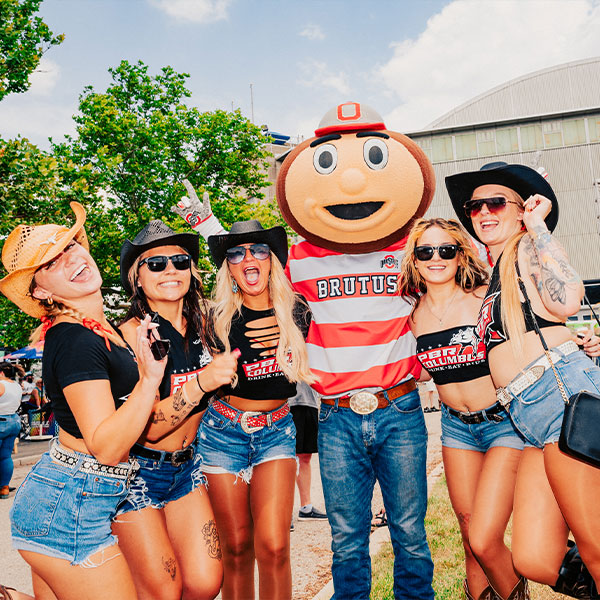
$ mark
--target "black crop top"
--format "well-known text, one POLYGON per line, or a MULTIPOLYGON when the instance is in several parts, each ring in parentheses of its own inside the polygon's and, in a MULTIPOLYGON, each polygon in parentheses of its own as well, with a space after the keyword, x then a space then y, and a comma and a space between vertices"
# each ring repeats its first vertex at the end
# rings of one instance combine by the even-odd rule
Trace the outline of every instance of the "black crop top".
MULTIPOLYGON (((83 381, 100 380, 109 380, 116 409, 120 407, 134 388, 139 378, 137 365, 133 351, 128 346, 120 347, 109 341, 110 352, 106 346, 105 339, 78 323, 61 322, 48 329, 45 340, 42 373, 47 395, 50 399, 57 423, 65 431, 79 439, 83 437, 62 390, 69 385, 83 381)), ((94 397, 89 397, 89 402, 94 403, 94 397)))
POLYGON ((416 338, 417 344, 417 358, 424 368, 431 374, 434 381, 437 385, 470 381, 490 374, 484 344, 476 338, 474 331, 475 327, 471 325, 466 325, 422 335, 416 338))
MULTIPOLYGON (((492 272, 489 285, 481 308, 475 332, 478 339, 483 340, 488 353, 493 348, 507 341, 507 338, 503 328, 501 317, 501 287, 499 269, 501 256, 496 263, 492 272)), ((534 322, 527 307, 525 302, 521 302, 521 306, 524 316, 526 333, 535 330, 534 322)), ((561 322, 550 321, 533 313, 533 315, 540 329, 565 324, 561 322)))
MULTIPOLYGON (((253 400, 265 400, 289 398, 296 394, 296 384, 289 381, 282 372, 275 358, 279 337, 279 329, 272 309, 256 311, 242 305, 241 313, 232 320, 229 342, 232 350, 238 348, 241 352, 237 369, 238 383, 234 388, 227 386, 222 388, 223 396, 232 395, 253 400)), ((304 337, 307 335, 310 322, 310 313, 305 305, 297 303, 294 309, 294 318, 304 337)))
MULTIPOLYGON (((159 388, 160 399, 164 399, 174 394, 183 384, 192 379, 212 361, 212 357, 209 351, 202 344, 201 338, 197 335, 190 336, 187 352, 185 346, 185 339, 173 326, 170 322, 159 315, 158 333, 161 339, 169 339, 171 343, 164 376, 159 388)), ((211 394, 205 394, 201 401, 189 414, 194 414, 206 410, 211 394)))

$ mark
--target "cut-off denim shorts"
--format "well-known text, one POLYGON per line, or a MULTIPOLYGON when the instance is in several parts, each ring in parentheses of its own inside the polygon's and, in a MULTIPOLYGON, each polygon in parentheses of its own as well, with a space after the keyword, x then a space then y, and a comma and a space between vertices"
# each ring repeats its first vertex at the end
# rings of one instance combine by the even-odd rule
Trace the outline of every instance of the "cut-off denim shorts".
MULTIPOLYGON (((12 544, 15 549, 28 551, 68 560, 71 564, 92 567, 102 565, 103 559, 89 561, 90 557, 104 549, 117 543, 117 538, 111 534, 111 522, 121 501, 126 497, 128 479, 83 471, 83 464, 89 455, 69 450, 69 454, 75 457, 75 463, 71 465, 55 462, 47 451, 32 469, 17 491, 10 513, 12 544)), ((129 468, 129 463, 121 463, 120 467, 129 468)))
POLYGON ((164 461, 166 452, 160 451, 161 457, 158 461, 136 455, 135 449, 129 454, 139 462, 140 468, 131 483, 126 498, 118 508, 117 515, 150 507, 162 510, 167 503, 180 499, 199 487, 206 486, 206 479, 202 471, 202 458, 199 452, 195 451, 194 456, 178 466, 173 466, 170 461, 164 461))
MULTIPOLYGON (((198 450, 202 456, 203 473, 215 474, 232 473, 247 483, 251 481, 253 467, 266 462, 281 459, 295 459, 296 432, 291 412, 281 419, 252 433, 245 433, 240 424, 226 418, 209 405, 202 419, 197 438, 198 450)), ((233 411, 239 413, 243 412, 219 400, 233 411)))
MULTIPOLYGON (((526 440, 525 447, 534 447, 542 449, 544 445, 558 442, 560 434, 564 412, 564 401, 560 392, 552 369, 547 369, 539 380, 517 395, 511 394, 512 399, 509 406, 510 415, 516 427, 526 440)), ((580 391, 585 390, 596 393, 600 393, 600 369, 582 350, 566 356, 562 355, 561 359, 554 364, 563 382, 567 397, 580 391)), ((555 348, 551 348, 555 353, 562 354, 555 348)))
POLYGON ((482 423, 474 424, 467 424, 463 422, 456 416, 450 414, 447 407, 441 402, 441 439, 443 447, 465 450, 471 450, 484 453, 494 447, 504 447, 522 450, 524 446, 524 439, 514 426, 507 411, 503 411, 493 416, 499 419, 498 421, 487 418, 482 423))

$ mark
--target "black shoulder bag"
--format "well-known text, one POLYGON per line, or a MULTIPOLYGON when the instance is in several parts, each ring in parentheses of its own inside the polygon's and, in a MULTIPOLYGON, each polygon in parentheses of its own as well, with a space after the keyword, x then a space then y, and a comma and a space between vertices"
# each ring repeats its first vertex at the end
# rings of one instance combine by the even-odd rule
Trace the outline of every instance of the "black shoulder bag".
MULTIPOLYGON (((532 319, 536 331, 539 336, 546 356, 555 376, 559 390, 565 403, 565 409, 558 446, 563 453, 600 468, 600 395, 584 390, 567 397, 563 383, 551 359, 547 345, 538 325, 529 299, 517 265, 517 271, 519 287, 524 297, 527 309, 532 319)), ((597 320, 599 319, 589 306, 597 320)))

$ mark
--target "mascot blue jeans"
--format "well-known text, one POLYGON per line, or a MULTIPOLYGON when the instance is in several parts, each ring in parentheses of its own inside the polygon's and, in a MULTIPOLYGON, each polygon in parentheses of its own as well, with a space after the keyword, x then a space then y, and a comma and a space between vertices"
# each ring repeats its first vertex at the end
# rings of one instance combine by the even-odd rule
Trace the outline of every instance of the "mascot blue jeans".
POLYGON ((333 566, 332 570, 336 600, 369 599, 371 584, 371 568, 369 552, 372 495, 375 481, 379 480, 395 556, 394 569, 394 595, 397 600, 434 600, 432 585, 433 567, 424 527, 427 499, 426 464, 427 434, 418 392, 413 391, 390 402, 389 406, 378 409, 367 415, 360 415, 347 408, 322 404, 319 417, 319 457, 322 482, 327 512, 332 531, 333 566))

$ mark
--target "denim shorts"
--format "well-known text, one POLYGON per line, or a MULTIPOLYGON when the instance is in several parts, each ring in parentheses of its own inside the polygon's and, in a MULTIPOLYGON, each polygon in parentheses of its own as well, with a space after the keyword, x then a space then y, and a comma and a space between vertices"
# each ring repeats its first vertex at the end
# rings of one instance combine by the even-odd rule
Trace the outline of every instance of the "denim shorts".
POLYGON ((524 446, 524 440, 511 421, 508 412, 503 411, 495 415, 501 421, 495 421, 487 418, 484 422, 476 424, 467 424, 461 421, 457 416, 450 414, 447 406, 441 403, 441 426, 442 434, 441 439, 443 447, 465 450, 471 450, 484 453, 494 447, 504 447, 522 450, 524 446))
MULTIPOLYGON (((552 369, 547 369, 541 378, 518 395, 511 394, 512 399, 509 408, 510 415, 516 427, 526 440, 525 446, 540 448, 547 444, 558 442, 560 434, 564 412, 564 401, 557 385, 556 379, 552 369)), ((600 393, 600 367, 596 366, 583 352, 579 351, 560 358, 555 364, 560 377, 563 381, 567 397, 580 391, 585 390, 596 393, 600 393)), ((560 353, 555 347, 554 352, 560 353)))
POLYGON ((202 472, 202 456, 196 451, 193 457, 180 465, 174 467, 170 461, 164 461, 165 452, 160 451, 162 456, 157 460, 137 456, 134 449, 129 455, 135 457, 140 466, 139 470, 130 485, 126 498, 118 508, 117 514, 121 514, 150 507, 162 510, 167 503, 180 499, 199 487, 206 485, 206 479, 202 472))
MULTIPOLYGON (((72 451, 68 451, 78 459, 73 466, 53 461, 48 451, 34 466, 18 489, 10 512, 12 544, 15 549, 35 552, 57 558, 69 560, 72 565, 99 566, 103 561, 89 562, 89 557, 118 542, 111 532, 111 522, 121 501, 125 498, 127 491, 127 482, 125 478, 119 478, 83 471, 83 462, 89 455, 72 451)), ((129 467, 128 463, 122 463, 122 467, 129 467)))
MULTIPOLYGON (((265 462, 281 459, 296 458, 295 445, 296 432, 291 412, 281 419, 273 423, 249 434, 243 431, 241 424, 227 418, 219 413, 210 405, 206 411, 201 422, 197 438, 198 450, 202 457, 203 471, 210 474, 232 473, 247 483, 251 480, 253 467, 265 462)), ((243 413, 221 400, 220 402, 238 413, 243 413)))

